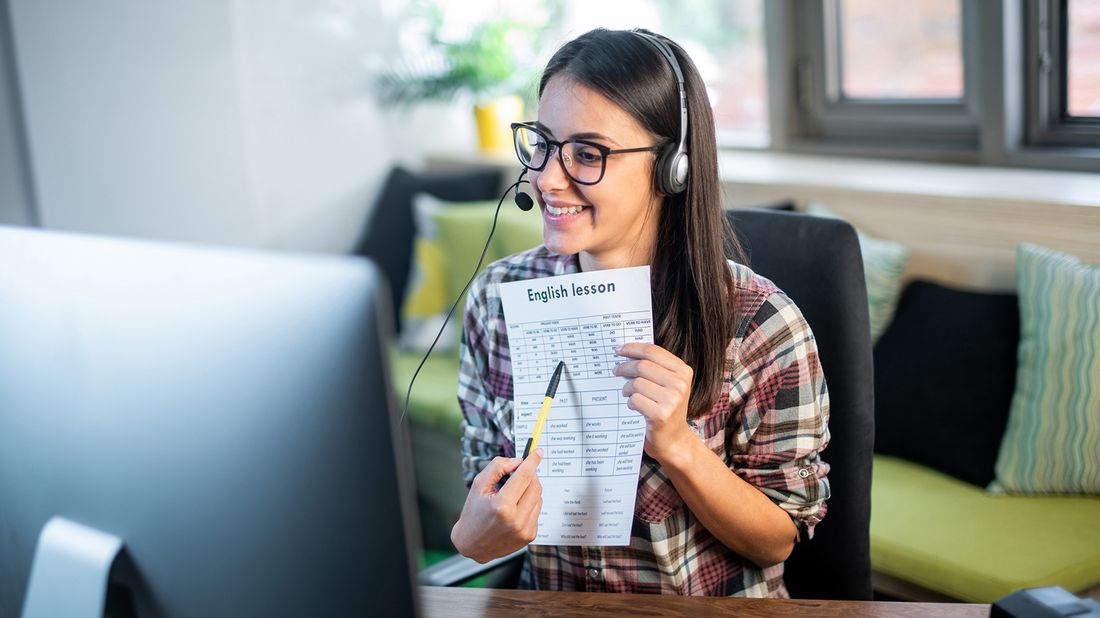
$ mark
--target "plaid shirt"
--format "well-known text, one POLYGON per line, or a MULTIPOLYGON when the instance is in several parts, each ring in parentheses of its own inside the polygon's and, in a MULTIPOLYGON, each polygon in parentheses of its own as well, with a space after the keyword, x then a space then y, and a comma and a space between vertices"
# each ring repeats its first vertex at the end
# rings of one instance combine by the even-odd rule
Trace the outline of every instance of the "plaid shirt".
MULTIPOLYGON (((737 328, 726 352, 725 379, 719 397, 708 415, 688 421, 693 430, 737 475, 760 490, 791 516, 803 537, 810 538, 814 527, 824 516, 829 495, 828 466, 817 454, 827 445, 829 399, 812 332, 797 307, 772 282, 731 261, 738 297, 737 328)), ((657 461, 643 455, 630 545, 622 547, 530 546, 521 584, 537 589, 765 597, 786 597, 782 564, 762 569, 723 545, 692 515, 657 461)), ((462 443, 464 473, 467 486, 494 456, 516 456, 512 430, 513 390, 509 347, 499 288, 500 283, 580 272, 577 255, 557 256, 542 246, 492 263, 475 280, 467 297, 457 396, 463 412, 462 443)))

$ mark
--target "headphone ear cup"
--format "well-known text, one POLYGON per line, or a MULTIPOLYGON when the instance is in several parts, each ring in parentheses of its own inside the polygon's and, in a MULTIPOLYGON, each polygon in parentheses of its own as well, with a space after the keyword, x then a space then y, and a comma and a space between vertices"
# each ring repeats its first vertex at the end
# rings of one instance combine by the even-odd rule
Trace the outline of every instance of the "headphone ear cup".
POLYGON ((654 171, 655 183, 658 193, 665 195, 670 195, 674 193, 669 182, 670 180, 669 171, 676 149, 674 144, 670 144, 662 148, 655 163, 654 171))
POLYGON ((671 193, 680 193, 686 190, 690 170, 689 167, 689 158, 686 152, 676 152, 670 164, 669 174, 671 193))
POLYGON ((654 169, 657 189, 663 195, 673 195, 681 193, 686 189, 689 170, 689 161, 687 153, 679 151, 676 144, 668 144, 660 153, 654 169))

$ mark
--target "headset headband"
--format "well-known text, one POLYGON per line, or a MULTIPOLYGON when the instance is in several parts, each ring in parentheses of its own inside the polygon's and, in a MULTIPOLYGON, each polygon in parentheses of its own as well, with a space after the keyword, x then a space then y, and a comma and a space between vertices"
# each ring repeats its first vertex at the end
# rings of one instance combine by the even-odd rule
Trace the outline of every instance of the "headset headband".
POLYGON ((674 72, 677 84, 680 107, 680 135, 676 151, 683 151, 686 142, 688 122, 686 93, 683 74, 671 47, 667 43, 657 36, 636 28, 630 31, 651 43, 666 60, 674 72))

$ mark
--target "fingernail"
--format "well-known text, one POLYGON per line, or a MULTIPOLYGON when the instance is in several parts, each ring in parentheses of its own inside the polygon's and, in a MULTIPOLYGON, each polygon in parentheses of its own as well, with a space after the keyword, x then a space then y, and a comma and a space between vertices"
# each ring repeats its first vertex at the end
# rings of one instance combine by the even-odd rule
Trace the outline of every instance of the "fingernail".
POLYGON ((540 447, 535 451, 540 458, 544 456, 544 452, 542 448, 540 447))

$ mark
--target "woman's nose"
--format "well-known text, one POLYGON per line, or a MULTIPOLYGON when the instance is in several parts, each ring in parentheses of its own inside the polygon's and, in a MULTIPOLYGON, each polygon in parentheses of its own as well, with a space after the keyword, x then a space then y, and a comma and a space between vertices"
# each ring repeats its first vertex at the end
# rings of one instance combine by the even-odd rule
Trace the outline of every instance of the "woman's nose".
POLYGON ((543 170, 538 173, 535 183, 541 192, 548 192, 567 189, 570 183, 569 178, 562 166, 560 154, 556 150, 549 153, 550 158, 543 170))

